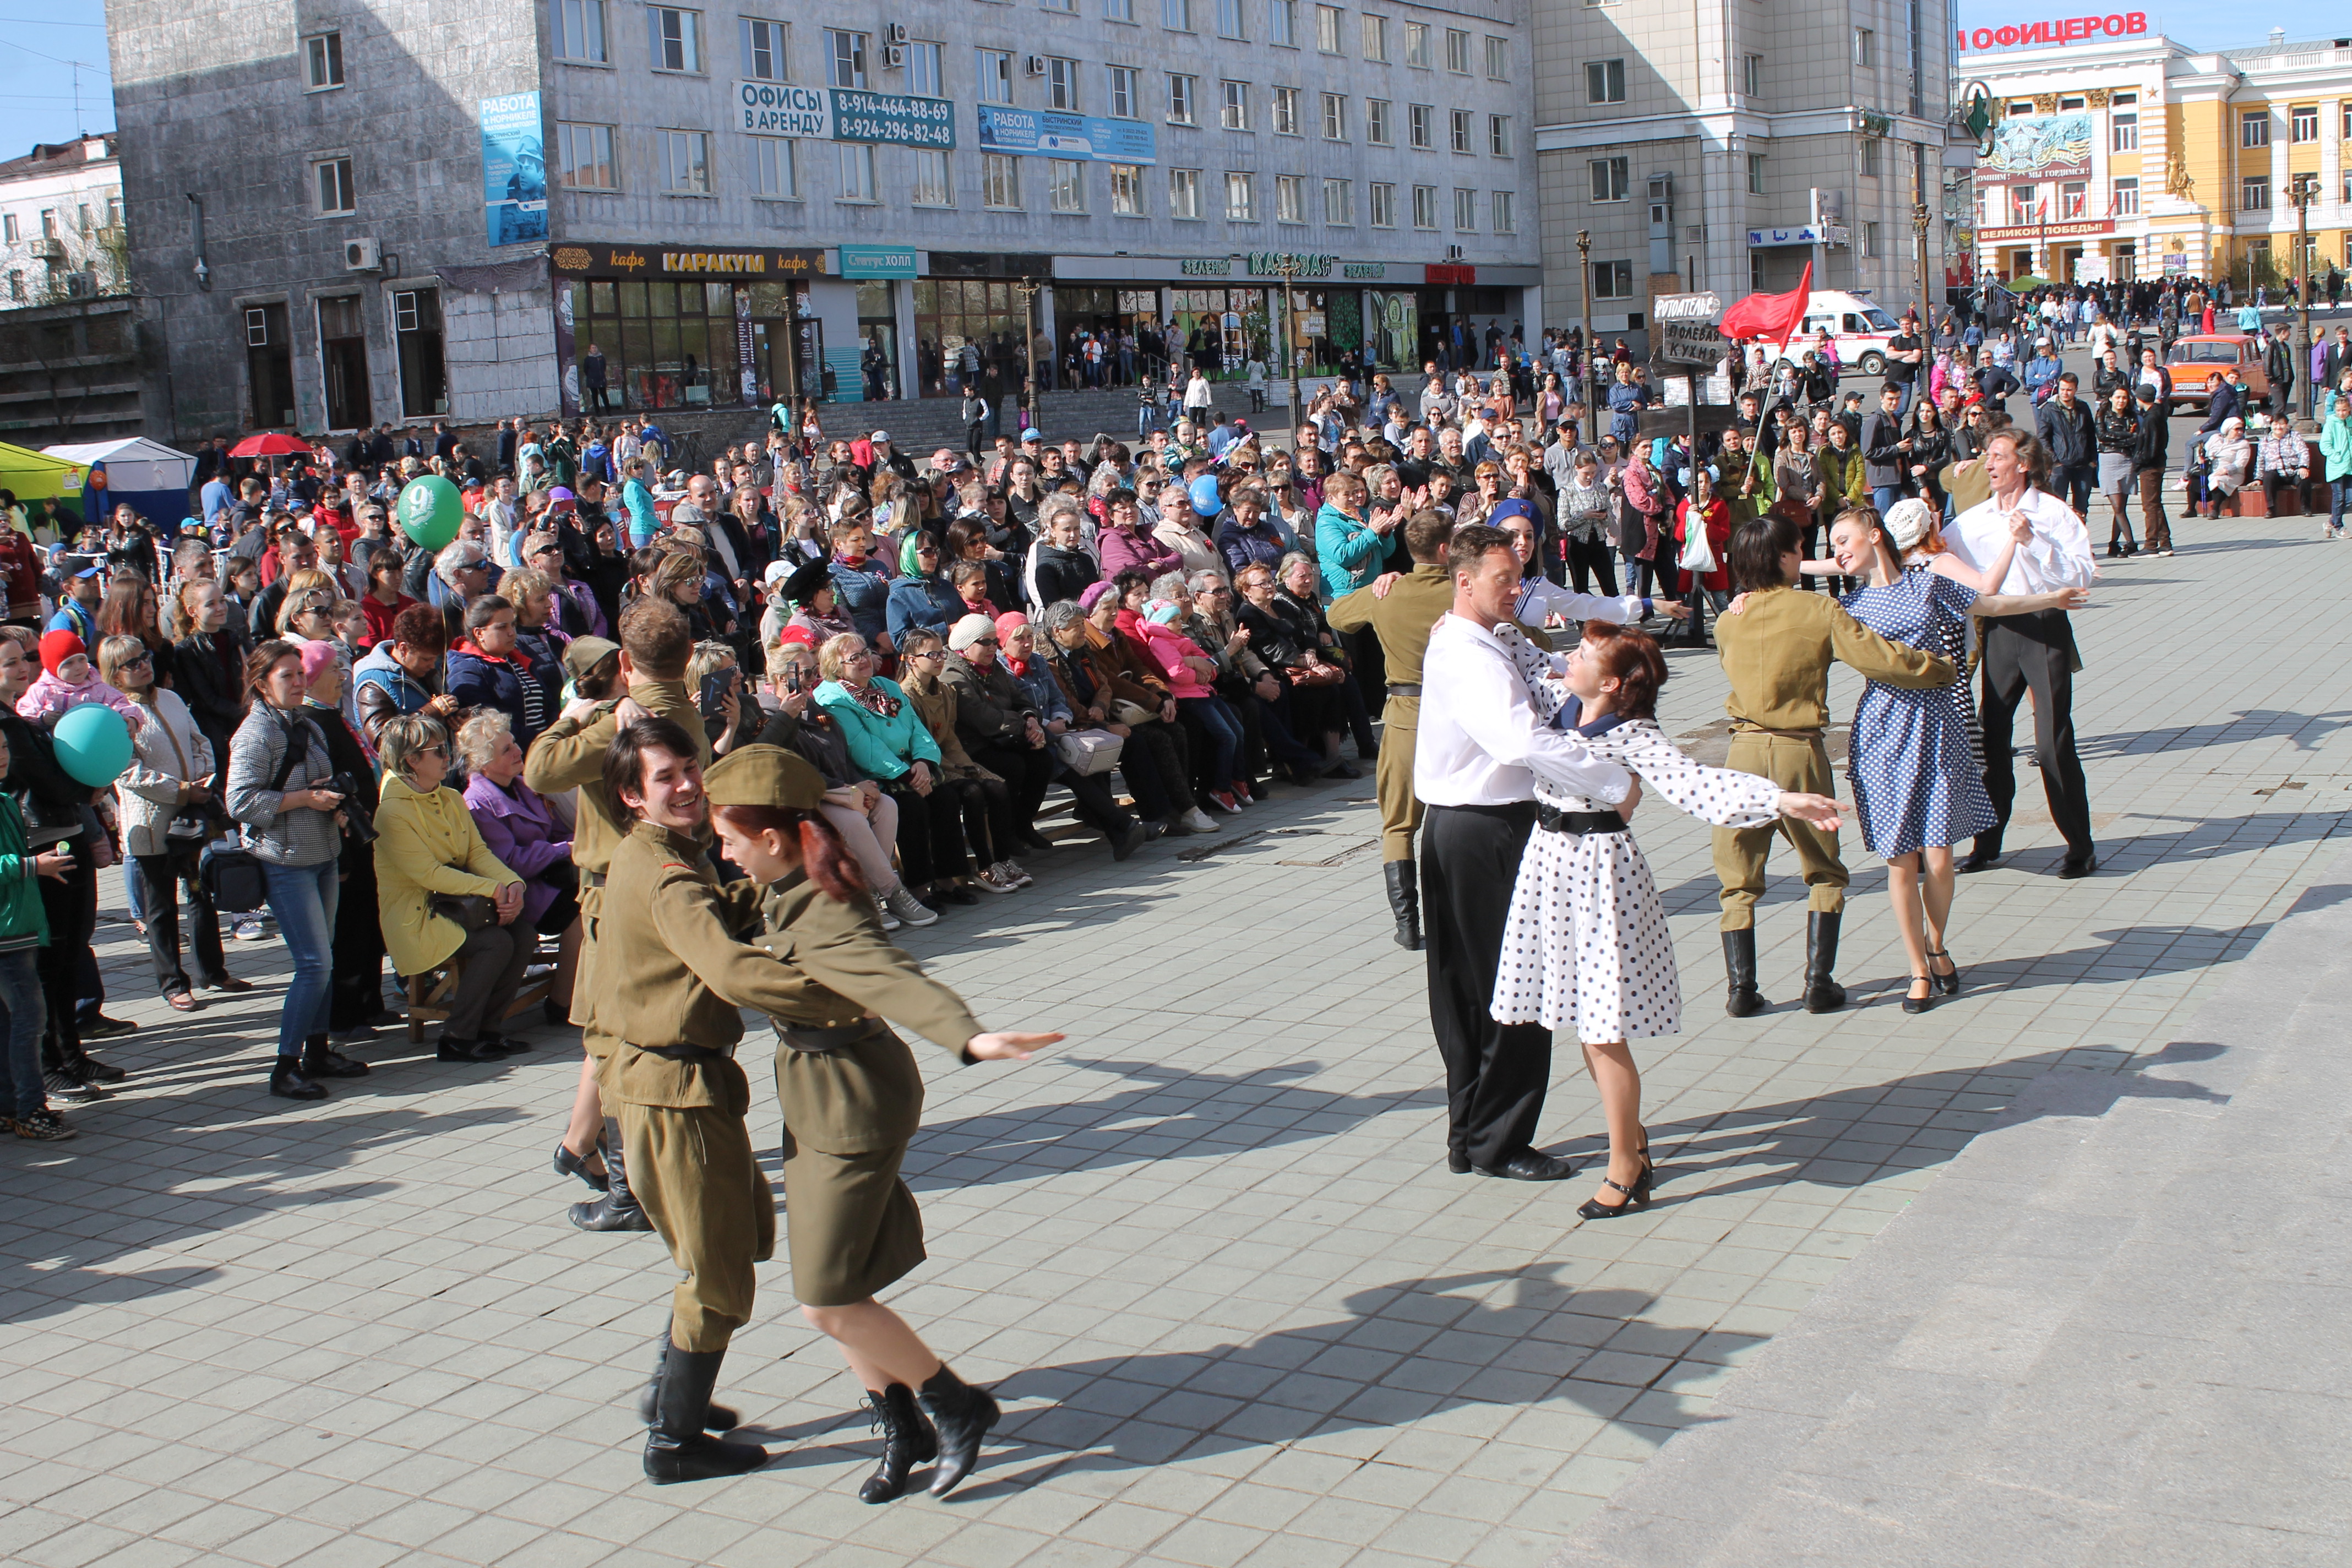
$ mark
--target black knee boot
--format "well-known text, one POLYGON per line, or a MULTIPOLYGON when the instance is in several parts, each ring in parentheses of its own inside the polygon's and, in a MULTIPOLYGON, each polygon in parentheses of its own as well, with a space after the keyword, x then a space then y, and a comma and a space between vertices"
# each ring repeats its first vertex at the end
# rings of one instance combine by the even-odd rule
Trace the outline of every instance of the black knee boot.
MULTIPOLYGON (((641 1422, 651 1428, 658 1421, 658 1396, 671 1347, 669 1331, 665 1327, 658 1342, 656 1362, 652 1377, 639 1395, 638 1413, 641 1422)), ((741 1425, 738 1412, 713 1403, 708 1405, 702 1423, 704 1429, 715 1432, 730 1431, 741 1425)))
POLYGON ((935 1459, 939 1453, 939 1433, 919 1409, 913 1392, 905 1384, 892 1383, 880 1394, 867 1393, 871 1428, 880 1432, 884 1447, 877 1469, 861 1485, 859 1500, 872 1505, 890 1500, 905 1493, 908 1474, 915 1464, 935 1459))
POLYGON ((643 1462, 646 1475, 656 1485, 742 1474, 761 1467, 770 1456, 760 1447, 709 1437, 702 1430, 724 1352, 688 1352, 673 1348, 664 1357, 656 1400, 656 1418, 649 1431, 643 1462))
POLYGON ((1845 989, 1832 977, 1836 962, 1842 913, 1809 912, 1805 987, 1805 1005, 1809 1013, 1819 1014, 1842 1009, 1846 1000, 1845 989))
POLYGON ((1001 1417, 998 1405, 986 1391, 965 1384, 944 1365, 923 1384, 919 1404, 937 1426, 940 1460, 929 1490, 934 1495, 945 1495, 976 1467, 982 1441, 1001 1417))
POLYGON ((604 1154, 609 1184, 604 1196, 594 1200, 570 1205, 569 1216, 577 1228, 593 1231, 650 1231, 655 1227, 629 1189, 621 1137, 616 1121, 606 1120, 604 1154))
POLYGON ((1395 940, 1400 946, 1411 951, 1422 951, 1424 945, 1417 895, 1417 868, 1412 859, 1386 861, 1384 867, 1387 894, 1395 923, 1395 940))
POLYGON ((1753 927, 1736 930, 1725 930, 1720 932, 1727 979, 1727 1014, 1736 1017, 1750 1016, 1769 1005, 1758 990, 1755 938, 1753 927))

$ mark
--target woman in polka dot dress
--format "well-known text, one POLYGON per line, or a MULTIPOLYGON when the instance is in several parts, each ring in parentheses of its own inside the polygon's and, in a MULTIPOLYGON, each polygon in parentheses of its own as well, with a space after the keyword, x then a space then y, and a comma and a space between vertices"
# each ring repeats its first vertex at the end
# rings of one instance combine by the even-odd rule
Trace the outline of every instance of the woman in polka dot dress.
POLYGON ((1784 792, 1758 775, 1701 766, 1666 741, 1655 720, 1656 696, 1667 669, 1655 640, 1638 630, 1591 620, 1566 661, 1566 697, 1532 660, 1521 660, 1537 707, 1581 737, 1592 752, 1638 774, 1635 792, 1621 809, 1564 793, 1538 774, 1538 830, 1530 836, 1515 886, 1491 1012, 1499 1022, 1575 1029, 1601 1099, 1612 1146, 1603 1189, 1578 1210, 1585 1218, 1604 1218, 1647 1203, 1653 1171, 1640 1114, 1640 1079, 1627 1041, 1678 1033, 1680 996, 1671 937, 1646 859, 1622 819, 1646 784, 1688 815, 1734 828, 1767 825, 1784 813, 1833 831, 1839 822, 1836 803, 1822 795, 1784 792))
MULTIPOLYGON (((1957 994, 1959 973, 1946 949, 1955 882, 1952 845, 1994 827, 1997 816, 1983 787, 1981 761, 1971 745, 1972 710, 1964 678, 1942 688, 1906 690, 1872 679, 1856 703, 1853 720, 1848 774, 1865 847, 1887 861, 1889 891, 1912 973, 1905 1012, 1925 1012, 1937 994, 1957 994)), ((2079 589, 2028 596, 1983 594, 2006 577, 2020 538, 2013 534, 2003 552, 1980 577, 1943 544, 1931 507, 1915 499, 1892 505, 1884 521, 1869 507, 1848 510, 1834 523, 1830 542, 1839 573, 1861 578, 1866 584, 1839 601, 1856 619, 1888 639, 1923 649, 1964 668, 1970 615, 2005 616, 2081 605, 2088 597, 2079 589)))

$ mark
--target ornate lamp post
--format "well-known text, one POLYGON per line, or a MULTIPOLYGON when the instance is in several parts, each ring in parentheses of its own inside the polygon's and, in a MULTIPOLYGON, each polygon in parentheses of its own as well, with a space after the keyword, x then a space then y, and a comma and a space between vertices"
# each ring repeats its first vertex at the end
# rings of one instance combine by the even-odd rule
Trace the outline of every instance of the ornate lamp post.
POLYGON ((1915 197, 1911 216, 1915 235, 1915 247, 1921 326, 1928 340, 1932 342, 1934 319, 1929 294, 1929 265, 1927 238, 1933 217, 1925 199, 1924 181, 1920 171, 1915 167, 1915 197))
MULTIPOLYGON (((1016 407, 1021 409, 1024 419, 1031 417, 1033 413, 1028 405, 1031 397, 1041 395, 1034 361, 1035 326, 1032 311, 1034 299, 1043 286, 1032 277, 1024 275, 1012 286, 1024 303, 1023 363, 1024 368, 1024 385, 1022 395, 1016 398, 1016 407)), ((1042 416, 1041 403, 1034 413, 1042 416)))
POLYGON ((1282 308, 1278 317, 1288 402, 1288 415, 1294 450, 1298 441, 1302 407, 1300 384, 1298 378, 1292 282, 1300 273, 1300 258, 1293 252, 1277 252, 1272 258, 1271 268, 1279 279, 1282 308))
POLYGON ((1579 229, 1574 240, 1580 256, 1580 291, 1582 306, 1582 328, 1584 342, 1584 402, 1586 412, 1584 426, 1577 432, 1580 440, 1591 444, 1599 426, 1597 405, 1597 359, 1592 321, 1591 298, 1593 282, 1590 268, 1591 237, 1589 230, 1579 229))
POLYGON ((2294 270, 2303 275, 2296 294, 2298 304, 2297 323, 2294 337, 2294 369, 2305 382, 2305 419, 2315 421, 2317 388, 2310 373, 2312 268, 2309 251, 2308 208, 2318 196, 2318 176, 2307 173, 2294 175, 2291 183, 2289 197, 2297 211, 2297 237, 2294 270))

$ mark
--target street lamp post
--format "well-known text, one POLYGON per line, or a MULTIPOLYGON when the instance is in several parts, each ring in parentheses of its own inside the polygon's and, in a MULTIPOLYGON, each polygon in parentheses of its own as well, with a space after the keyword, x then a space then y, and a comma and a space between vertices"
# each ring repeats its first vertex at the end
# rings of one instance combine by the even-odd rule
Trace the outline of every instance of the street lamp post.
POLYGON ((1929 268, 1927 239, 1933 216, 1925 201, 1924 175, 1915 167, 1915 200, 1911 215, 1914 230, 1921 326, 1932 342, 1932 320, 1929 294, 1929 268))
POLYGON ((2316 386, 2310 372, 2311 326, 2310 320, 2311 268, 2309 257, 2308 208, 2318 195, 2318 177, 2303 173, 2293 177, 2289 193, 2297 213, 2297 242, 2293 268, 2303 274, 2296 294, 2298 304, 2297 325, 2294 340, 2294 370, 2305 381, 2305 419, 2316 420, 2316 386))
POLYGON ((1598 428, 1596 366, 1597 363, 1593 332, 1591 302, 1592 280, 1590 267, 1591 238, 1589 230, 1579 229, 1574 240, 1580 256, 1580 292, 1582 307, 1582 327, 1584 342, 1584 387, 1585 424, 1578 432, 1579 439, 1591 444, 1598 428))
POLYGON ((1279 316, 1280 347, 1284 357, 1292 445, 1295 450, 1299 437, 1302 406, 1297 365, 1292 282, 1300 274, 1299 258, 1293 253, 1281 252, 1273 258, 1272 268, 1279 280, 1282 308, 1279 316))
MULTIPOLYGON (((1035 329, 1033 314, 1033 302, 1042 285, 1030 276, 1024 275, 1013 286, 1024 303, 1023 363, 1024 370, 1023 395, 1016 398, 1016 405, 1024 419, 1032 416, 1028 405, 1030 397, 1037 395, 1039 385, 1034 361, 1035 329)), ((1042 416, 1041 405, 1035 414, 1042 416)))

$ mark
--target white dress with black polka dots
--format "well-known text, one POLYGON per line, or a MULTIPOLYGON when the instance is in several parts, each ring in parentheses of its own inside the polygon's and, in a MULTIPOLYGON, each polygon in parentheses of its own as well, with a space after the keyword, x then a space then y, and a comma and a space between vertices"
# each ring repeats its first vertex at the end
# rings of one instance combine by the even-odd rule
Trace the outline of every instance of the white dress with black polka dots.
MULTIPOLYGON (((1678 1033, 1679 989, 1672 941, 1648 864, 1632 833, 1566 835, 1538 826, 1529 837, 1515 887, 1490 1012, 1502 1024, 1536 1023, 1555 1030, 1574 1026, 1579 1040, 1596 1043, 1678 1033)), ((1779 786, 1756 775, 1700 765, 1670 743, 1655 722, 1612 717, 1575 730, 1594 753, 1641 775, 1645 796, 1661 796, 1687 814, 1714 825, 1737 828, 1764 826, 1777 819, 1779 786)), ((1562 792, 1538 775, 1538 801, 1564 812, 1606 811, 1608 805, 1562 792)), ((1572 696, 1560 723, 1572 726, 1576 711, 1572 696)))

